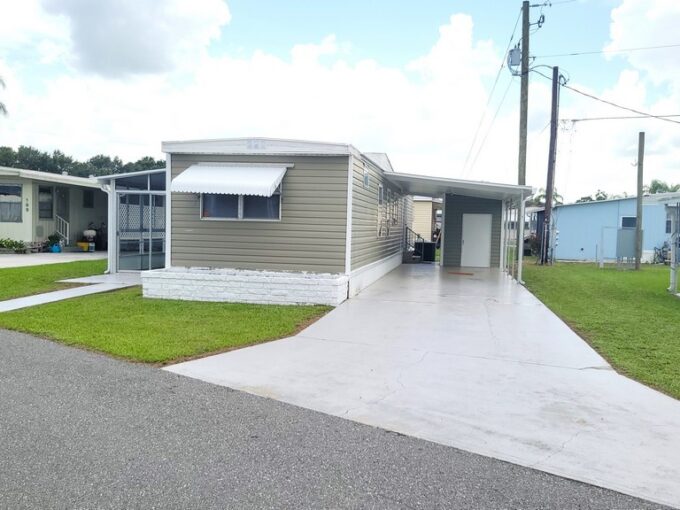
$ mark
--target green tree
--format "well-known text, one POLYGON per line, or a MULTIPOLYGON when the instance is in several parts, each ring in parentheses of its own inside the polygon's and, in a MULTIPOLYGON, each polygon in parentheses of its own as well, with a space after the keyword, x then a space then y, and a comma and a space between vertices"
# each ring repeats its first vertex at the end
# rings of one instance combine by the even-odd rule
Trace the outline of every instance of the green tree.
POLYGON ((676 192, 680 190, 680 184, 670 185, 663 181, 657 179, 653 179, 650 184, 650 185, 645 187, 644 191, 650 194, 664 193, 671 192, 676 192))
POLYGON ((82 177, 86 177, 90 175, 94 175, 96 171, 90 164, 89 162, 85 162, 73 161, 69 168, 69 173, 73 175, 82 177))
POLYGON ((146 157, 141 158, 135 162, 135 164, 139 170, 148 170, 160 168, 165 166, 165 160, 156 160, 151 157, 146 156, 146 157))
POLYGON ((17 149, 16 156, 16 167, 34 170, 49 171, 52 167, 52 163, 50 155, 45 152, 42 152, 32 147, 22 145, 17 149))
POLYGON ((595 201, 603 201, 608 199, 609 197, 609 195, 604 191, 598 189, 596 193, 595 194, 595 201))
POLYGON ((16 152, 10 147, 6 146, 2 146, 0 149, 0 166, 13 167, 16 165, 16 152))
POLYGON ((165 166, 165 160, 157 160, 148 156, 141 158, 135 162, 124 163, 118 156, 112 157, 102 154, 97 155, 84 162, 76 160, 59 150, 55 150, 51 153, 41 151, 31 146, 20 146, 16 151, 10 146, 0 146, 0 166, 20 168, 56 173, 67 172, 72 175, 78 176, 101 175, 121 173, 160 168, 165 166))
POLYGON ((54 150, 51 156, 52 162, 52 166, 55 172, 61 173, 64 172, 72 173, 72 168, 74 161, 71 157, 58 150, 54 150))
POLYGON ((596 200, 590 195, 586 196, 583 196, 577 200, 576 199, 576 203, 579 203, 592 202, 596 200))
MULTIPOLYGON (((527 206, 541 207, 545 206, 546 198, 546 192, 544 188, 540 188, 537 193, 532 196, 526 203, 527 206)), ((552 203, 553 201, 553 206, 563 204, 563 198, 555 189, 553 192, 552 203)))

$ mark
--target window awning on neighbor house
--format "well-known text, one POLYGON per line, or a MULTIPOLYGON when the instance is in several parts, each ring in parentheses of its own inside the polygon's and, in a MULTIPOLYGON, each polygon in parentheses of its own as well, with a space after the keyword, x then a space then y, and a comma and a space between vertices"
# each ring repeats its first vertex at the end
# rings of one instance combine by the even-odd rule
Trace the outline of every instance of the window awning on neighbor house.
POLYGON ((223 194, 251 195, 271 197, 281 183, 287 170, 293 164, 246 164, 216 163, 199 163, 189 167, 171 181, 171 192, 223 194))

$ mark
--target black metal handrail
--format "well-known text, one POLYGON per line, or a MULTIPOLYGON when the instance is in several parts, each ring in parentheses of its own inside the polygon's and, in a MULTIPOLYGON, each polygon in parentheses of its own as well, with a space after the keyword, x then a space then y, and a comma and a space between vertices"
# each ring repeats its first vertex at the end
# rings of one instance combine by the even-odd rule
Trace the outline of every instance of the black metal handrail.
POLYGON ((405 237, 406 251, 415 251, 415 246, 417 242, 424 242, 424 238, 407 226, 405 228, 405 237))

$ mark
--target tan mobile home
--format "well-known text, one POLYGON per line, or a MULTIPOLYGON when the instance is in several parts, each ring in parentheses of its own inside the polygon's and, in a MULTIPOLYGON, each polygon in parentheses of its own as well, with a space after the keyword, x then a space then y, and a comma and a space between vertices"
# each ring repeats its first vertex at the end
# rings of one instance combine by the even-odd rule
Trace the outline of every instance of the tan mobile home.
MULTIPOLYGON (((468 210, 483 211, 475 224, 484 229, 479 239, 487 253, 481 263, 501 265, 501 216, 497 214, 530 193, 530 188, 433 178, 423 182, 424 177, 395 173, 386 154, 361 152, 347 144, 256 138, 165 142, 161 145, 167 156, 166 179, 166 217, 165 268, 142 273, 145 297, 268 303, 306 303, 339 304, 402 263, 404 251, 408 249, 405 233, 413 212, 412 194, 429 194, 441 198, 448 194, 462 192, 483 199, 480 203, 463 202, 462 210, 448 195, 444 207, 450 206, 451 224, 463 226, 463 217, 457 213, 468 210), (482 203, 487 196, 493 203, 482 203)), ((449 263, 460 263, 461 250, 452 238, 443 257, 449 263)), ((475 262, 469 255, 465 260, 475 262)))
POLYGON ((432 239, 433 234, 437 228, 441 228, 441 223, 443 207, 441 198, 426 197, 420 196, 413 196, 413 220, 411 228, 419 236, 428 241, 432 239))

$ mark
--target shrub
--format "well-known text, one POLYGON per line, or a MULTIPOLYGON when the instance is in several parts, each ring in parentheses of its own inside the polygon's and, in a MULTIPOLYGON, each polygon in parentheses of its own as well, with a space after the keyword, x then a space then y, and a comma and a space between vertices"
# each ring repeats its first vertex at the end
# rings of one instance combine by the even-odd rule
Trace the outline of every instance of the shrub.
POLYGON ((6 237, 5 239, 0 239, 0 248, 3 248, 15 251, 16 252, 21 252, 25 251, 26 247, 24 241, 15 241, 6 237))

